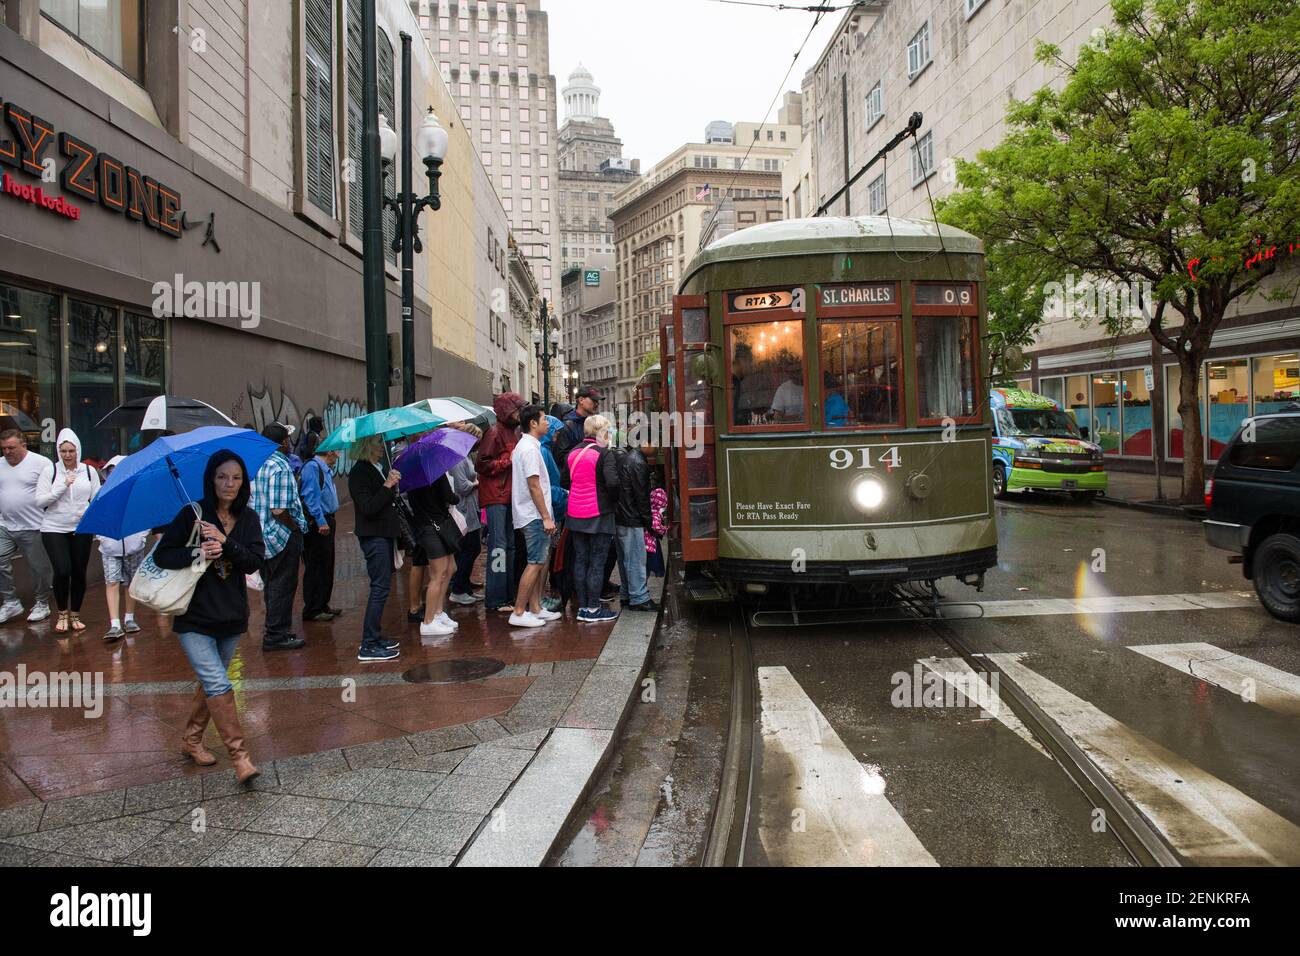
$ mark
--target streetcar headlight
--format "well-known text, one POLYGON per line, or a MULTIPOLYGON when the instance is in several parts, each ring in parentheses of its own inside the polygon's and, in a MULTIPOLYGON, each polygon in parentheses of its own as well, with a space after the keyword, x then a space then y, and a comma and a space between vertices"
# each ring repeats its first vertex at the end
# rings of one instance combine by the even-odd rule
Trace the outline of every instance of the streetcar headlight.
POLYGON ((885 494, 884 487, 878 480, 871 478, 863 478, 853 485, 851 494, 856 506, 865 511, 871 511, 876 509, 882 504, 885 494))

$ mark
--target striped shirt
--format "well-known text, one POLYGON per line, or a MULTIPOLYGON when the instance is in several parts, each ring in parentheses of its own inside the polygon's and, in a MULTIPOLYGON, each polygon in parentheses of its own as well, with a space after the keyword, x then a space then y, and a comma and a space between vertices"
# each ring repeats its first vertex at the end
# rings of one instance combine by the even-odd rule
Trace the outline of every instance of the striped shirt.
POLYGON ((252 484, 251 502, 261 522, 265 544, 265 557, 269 560, 283 551, 289 541, 290 529, 271 514, 273 510, 289 511, 299 531, 306 532, 306 524, 300 500, 297 480, 287 458, 278 450, 263 465, 252 484))

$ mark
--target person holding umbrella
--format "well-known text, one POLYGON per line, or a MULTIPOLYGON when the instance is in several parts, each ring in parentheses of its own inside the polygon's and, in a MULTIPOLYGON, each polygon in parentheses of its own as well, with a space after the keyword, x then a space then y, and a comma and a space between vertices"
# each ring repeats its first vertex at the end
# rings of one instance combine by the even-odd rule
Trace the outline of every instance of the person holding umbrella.
POLYGON ((351 456, 355 463, 349 474, 349 491, 355 506, 355 531, 365 560, 370 587, 358 660, 364 662, 383 662, 395 660, 400 656, 400 642, 384 638, 381 633, 384 608, 390 592, 394 568, 394 542, 402 534, 395 503, 401 473, 382 464, 385 453, 383 439, 376 434, 360 439, 352 448, 351 456))
POLYGON ((201 741, 209 719, 215 722, 241 785, 260 773, 246 751, 228 671, 241 637, 247 632, 250 613, 244 577, 262 569, 265 549, 260 521, 255 509, 249 507, 250 483, 245 461, 234 451, 220 449, 209 457, 203 476, 203 501, 185 505, 166 529, 152 555, 158 568, 178 570, 189 567, 198 556, 211 562, 197 584, 185 613, 174 618, 173 629, 199 682, 182 740, 182 752, 200 766, 211 766, 217 761, 201 741))

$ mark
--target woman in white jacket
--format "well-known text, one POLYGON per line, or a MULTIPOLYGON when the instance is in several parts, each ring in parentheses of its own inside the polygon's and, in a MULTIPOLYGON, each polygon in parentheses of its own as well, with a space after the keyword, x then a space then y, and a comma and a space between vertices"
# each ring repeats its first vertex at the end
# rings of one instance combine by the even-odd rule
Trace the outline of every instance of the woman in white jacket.
POLYGON ((81 462, 81 441, 71 429, 65 428, 58 435, 56 444, 58 455, 53 474, 42 477, 37 487, 37 502, 45 511, 41 529, 43 542, 54 570, 54 591, 59 613, 55 632, 84 631, 87 627, 78 617, 86 588, 86 571, 93 544, 93 535, 76 533, 76 528, 101 483, 95 468, 81 462))

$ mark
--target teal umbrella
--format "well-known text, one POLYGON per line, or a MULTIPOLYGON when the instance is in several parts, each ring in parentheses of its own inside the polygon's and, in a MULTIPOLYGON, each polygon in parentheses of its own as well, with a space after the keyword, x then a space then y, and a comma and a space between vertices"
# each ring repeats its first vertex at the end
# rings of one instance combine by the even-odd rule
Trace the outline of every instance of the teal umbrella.
POLYGON ((387 409, 354 418, 347 419, 317 447, 317 453, 335 451, 347 453, 355 442, 368 437, 377 436, 390 441, 430 431, 446 423, 445 419, 439 417, 424 409, 405 407, 387 409))
POLYGON ((496 424, 496 416, 492 409, 466 399, 457 397, 423 399, 407 407, 427 411, 449 423, 467 422, 477 425, 485 431, 496 424))

